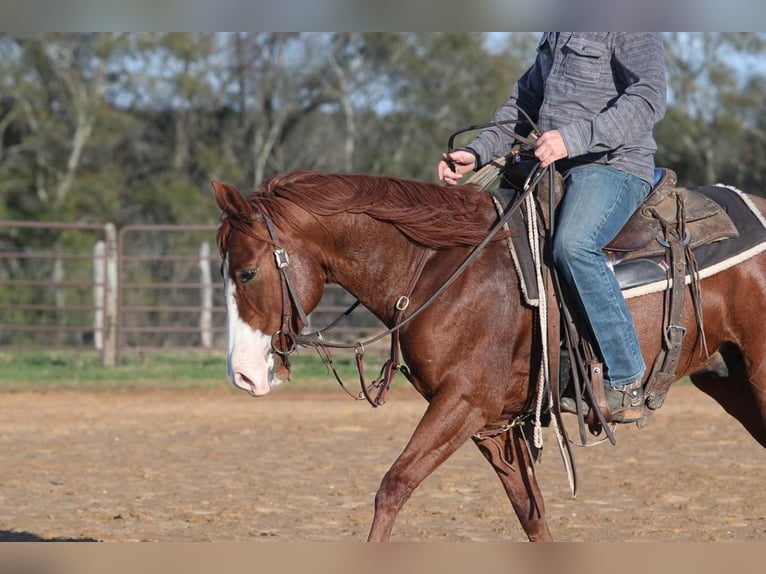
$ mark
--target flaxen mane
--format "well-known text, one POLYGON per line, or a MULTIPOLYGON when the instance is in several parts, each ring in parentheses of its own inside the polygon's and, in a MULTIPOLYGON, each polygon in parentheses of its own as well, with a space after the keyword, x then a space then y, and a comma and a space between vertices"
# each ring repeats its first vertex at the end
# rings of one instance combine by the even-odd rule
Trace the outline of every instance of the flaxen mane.
POLYGON ((474 186, 447 187, 440 184, 407 180, 391 177, 379 177, 356 174, 333 174, 303 171, 298 171, 277 176, 263 183, 248 199, 255 210, 267 213, 278 225, 289 224, 289 204, 282 200, 286 200, 317 216, 328 216, 343 213, 362 213, 395 226, 413 242, 433 248, 475 245, 485 238, 495 216, 489 196, 474 186))

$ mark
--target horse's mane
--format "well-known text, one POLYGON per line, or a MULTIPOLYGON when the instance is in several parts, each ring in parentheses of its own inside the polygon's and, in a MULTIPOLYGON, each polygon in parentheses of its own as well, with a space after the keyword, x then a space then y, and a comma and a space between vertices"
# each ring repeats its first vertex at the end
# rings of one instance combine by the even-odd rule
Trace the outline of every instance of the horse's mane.
POLYGON ((459 246, 474 246, 485 238, 493 221, 491 198, 476 185, 449 187, 435 183, 409 180, 393 177, 385 177, 356 174, 334 174, 305 171, 297 171, 276 176, 262 183, 256 191, 249 195, 248 200, 255 210, 267 213, 278 226, 290 223, 288 201, 311 213, 320 216, 328 216, 344 213, 363 213, 377 220, 392 224, 413 242, 435 249, 459 246))

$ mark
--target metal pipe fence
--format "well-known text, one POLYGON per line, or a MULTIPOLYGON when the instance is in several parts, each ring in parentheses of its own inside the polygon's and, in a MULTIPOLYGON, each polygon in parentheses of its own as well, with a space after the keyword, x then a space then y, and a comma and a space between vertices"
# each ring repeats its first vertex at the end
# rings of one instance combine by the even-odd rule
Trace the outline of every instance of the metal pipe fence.
MULTIPOLYGON (((0 221, 0 349, 95 349, 100 352, 104 366, 116 365, 124 354, 154 351, 222 351, 226 349, 225 307, 219 257, 213 246, 216 227, 212 225, 128 225, 117 231, 114 225, 46 222, 0 221)), ((309 318, 319 327, 330 322, 355 300, 338 286, 328 286, 323 300, 309 318)), ((339 339, 356 340, 379 330, 382 325, 363 308, 355 312, 333 331, 339 339)))

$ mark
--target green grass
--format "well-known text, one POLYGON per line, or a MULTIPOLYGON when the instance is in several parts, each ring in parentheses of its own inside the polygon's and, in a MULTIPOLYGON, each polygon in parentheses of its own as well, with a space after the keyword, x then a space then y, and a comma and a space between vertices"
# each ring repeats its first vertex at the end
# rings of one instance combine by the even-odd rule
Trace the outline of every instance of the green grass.
MULTIPOLYGON (((89 351, 18 351, 2 350, 0 354, 0 392, 75 390, 93 391, 108 390, 235 390, 228 379, 225 352, 217 354, 181 353, 154 353, 125 356, 116 367, 103 367, 98 353, 89 351)), ((279 390, 319 391, 340 390, 332 374, 314 352, 305 351, 292 356, 292 378, 279 390)), ((358 377, 351 353, 343 353, 334 357, 336 366, 348 388, 354 392, 359 389, 358 377)), ((371 358, 367 367, 371 376, 376 376, 380 361, 371 358)))
MULTIPOLYGON (((116 367, 104 367, 98 354, 92 351, 16 351, 2 350, 0 354, 0 392, 19 392, 23 391, 50 392, 63 390, 102 391, 169 390, 239 392, 228 380, 225 352, 214 354, 187 353, 155 353, 126 356, 116 367)), ((313 351, 301 351, 292 356, 292 379, 280 387, 277 392, 333 392, 345 394, 328 368, 313 351)), ((353 355, 349 352, 339 352, 334 355, 335 365, 347 389, 356 395, 361 389, 353 355)), ((369 353, 365 361, 365 374, 368 383, 378 375, 384 359, 380 354, 369 353)), ((394 387, 410 387, 402 375, 396 375, 393 382, 394 387)), ((690 384, 689 378, 683 378, 676 384, 690 384)))

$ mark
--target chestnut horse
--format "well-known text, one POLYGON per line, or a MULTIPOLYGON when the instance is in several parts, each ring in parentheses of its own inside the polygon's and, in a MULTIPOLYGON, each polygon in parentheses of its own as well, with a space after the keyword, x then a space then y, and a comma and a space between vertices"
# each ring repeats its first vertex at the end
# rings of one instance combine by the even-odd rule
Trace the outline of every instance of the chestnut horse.
MULTIPOLYGON (((283 349, 276 343, 287 320, 297 333, 304 325, 288 292, 292 291, 307 314, 318 305, 326 283, 339 283, 387 326, 392 328, 398 300, 406 294, 419 266, 423 269, 409 296, 411 303, 404 314, 412 314, 447 280, 498 219, 491 198, 474 186, 451 187, 388 177, 295 172, 272 178, 246 199, 232 186, 214 181, 215 198, 223 213, 218 233, 228 312, 228 372, 234 384, 256 396, 264 395, 290 376, 283 349), (287 287, 279 267, 290 269, 287 287)), ((518 277, 504 241, 490 242, 441 295, 400 330, 400 346, 410 382, 429 403, 407 446, 384 476, 376 495, 369 541, 388 541, 398 513, 419 484, 466 442, 473 439, 496 472, 530 541, 552 540, 527 443, 519 426, 508 428, 502 425, 533 409, 541 351, 534 326, 536 311, 522 303, 518 277)), ((766 335, 763 295, 766 290, 766 256, 765 252, 701 282, 708 349, 724 359, 729 373, 724 377, 713 376, 695 343, 697 331, 692 305, 685 305, 685 324, 689 326, 679 366, 705 392, 713 397, 766 447, 766 335)), ((628 299, 648 365, 661 349, 662 292, 628 299)), ((750 198, 764 213, 766 200, 750 198)))

